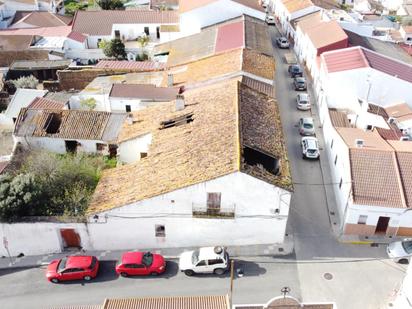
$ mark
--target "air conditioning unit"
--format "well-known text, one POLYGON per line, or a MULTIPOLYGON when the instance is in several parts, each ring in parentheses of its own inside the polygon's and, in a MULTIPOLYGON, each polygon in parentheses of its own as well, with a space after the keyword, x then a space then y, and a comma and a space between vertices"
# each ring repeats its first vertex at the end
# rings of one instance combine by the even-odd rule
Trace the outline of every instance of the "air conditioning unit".
POLYGON ((355 139, 355 146, 359 148, 365 147, 364 146, 364 140, 362 139, 355 139))

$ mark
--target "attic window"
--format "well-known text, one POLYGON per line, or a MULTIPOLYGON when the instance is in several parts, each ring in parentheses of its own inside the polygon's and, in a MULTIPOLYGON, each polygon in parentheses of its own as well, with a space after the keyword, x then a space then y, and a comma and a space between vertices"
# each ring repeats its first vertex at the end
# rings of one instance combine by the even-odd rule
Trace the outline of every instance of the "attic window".
POLYGON ((160 129, 165 129, 177 126, 186 124, 191 122, 194 120, 193 117, 193 113, 191 113, 189 114, 183 115, 176 118, 161 122, 160 125, 160 129))
POLYGON ((50 114, 49 114, 45 124, 44 128, 48 134, 55 134, 59 132, 59 130, 61 123, 61 115, 57 113, 52 113, 50 114))
POLYGON ((243 150, 243 156, 246 164, 253 166, 257 165, 261 165, 266 170, 270 173, 275 175, 279 175, 280 170, 279 165, 279 160, 269 155, 262 152, 248 147, 244 147, 243 150))

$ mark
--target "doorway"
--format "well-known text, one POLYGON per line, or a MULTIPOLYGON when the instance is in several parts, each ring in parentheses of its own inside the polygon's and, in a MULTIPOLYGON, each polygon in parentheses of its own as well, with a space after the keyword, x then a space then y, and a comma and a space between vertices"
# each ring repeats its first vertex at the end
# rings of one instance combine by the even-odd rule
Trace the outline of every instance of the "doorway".
POLYGON ((386 234, 389 223, 390 217, 379 217, 375 232, 375 234, 386 234))
POLYGON ((76 233, 75 229, 70 228, 68 229, 60 229, 60 233, 63 241, 63 247, 64 249, 73 248, 81 248, 80 241, 80 236, 76 233))
POLYGON ((75 153, 77 151, 77 147, 78 145, 77 141, 66 140, 65 143, 66 152, 75 153))

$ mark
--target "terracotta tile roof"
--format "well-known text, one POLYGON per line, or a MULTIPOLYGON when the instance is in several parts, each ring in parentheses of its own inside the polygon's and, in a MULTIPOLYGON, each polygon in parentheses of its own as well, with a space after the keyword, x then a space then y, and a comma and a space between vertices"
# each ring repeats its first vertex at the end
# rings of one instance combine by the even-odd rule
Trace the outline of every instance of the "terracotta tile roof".
POLYGON ((51 27, 66 26, 70 24, 72 20, 72 17, 63 16, 47 12, 34 11, 28 14, 22 13, 24 14, 19 14, 14 18, 13 23, 10 27, 14 28, 18 28, 19 24, 26 24, 30 25, 34 27, 51 27))
POLYGON ((78 32, 72 31, 67 37, 70 39, 83 43, 87 38, 87 36, 82 34, 78 32))
POLYGON ((143 100, 158 101, 162 102, 171 101, 175 99, 179 91, 179 88, 157 87, 155 85, 145 84, 113 84, 109 97, 126 98, 138 98, 143 100))
POLYGON ((17 136, 29 136, 40 137, 78 139, 111 141, 116 140, 126 116, 126 114, 113 114, 106 112, 89 111, 79 110, 43 109, 32 109, 22 108, 16 122, 14 133, 17 136))
POLYGON ((364 205, 392 207, 395 208, 406 208, 400 177, 398 171, 395 153, 394 151, 384 151, 359 148, 352 148, 349 152, 352 180, 352 192, 354 203, 364 205))
POLYGON ((104 10, 100 11, 77 11, 73 21, 73 31, 90 35, 111 35, 113 23, 114 24, 179 24, 179 14, 175 11, 144 10, 104 10))
POLYGON ((36 35, 44 37, 67 37, 71 32, 72 31, 71 26, 59 26, 57 27, 48 27, 32 28, 10 29, 0 30, 0 36, 5 35, 36 35))
POLYGON ((406 103, 399 103, 401 104, 396 104, 385 108, 386 114, 387 112, 388 117, 393 117, 397 119, 400 122, 412 119, 412 108, 406 103))
POLYGON ((356 69, 369 67, 369 63, 363 53, 361 48, 356 47, 354 48, 350 48, 342 49, 335 51, 327 52, 322 54, 321 57, 325 65, 327 72, 330 73, 356 69))
POLYGON ((390 129, 388 129, 376 127, 376 129, 380 136, 384 139, 388 141, 393 140, 400 140, 400 139, 403 135, 402 133, 396 125, 392 124, 391 126, 390 124, 390 129))
POLYGON ((48 99, 40 97, 37 97, 29 104, 27 108, 32 109, 58 109, 56 110, 62 109, 65 105, 65 104, 61 102, 48 99))
POLYGON ((368 112, 378 115, 382 116, 384 119, 388 119, 389 118, 384 108, 378 105, 377 105, 370 103, 368 105, 368 112))
MULTIPOLYGON (((285 158, 282 129, 279 119, 273 120, 278 114, 275 101, 262 94, 254 93, 249 88, 245 89, 234 79, 185 91, 186 107, 180 111, 174 111, 174 102, 159 103, 154 106, 132 113, 137 121, 131 125, 125 123, 118 140, 127 140, 150 133, 153 139, 147 157, 137 162, 104 171, 88 210, 89 213, 96 213, 126 205, 229 174, 240 170, 241 155, 240 148, 239 105, 247 110, 241 120, 251 122, 247 116, 259 119, 260 127, 258 123, 252 125, 256 130, 248 130, 247 126, 242 126, 242 141, 269 152, 274 156, 285 158), (193 121, 186 124, 160 130, 161 122, 192 114, 193 121), (257 131, 267 138, 256 135, 257 131), (210 104, 210 102, 219 102, 219 104, 210 104), (239 100, 249 100, 243 103, 239 100)), ((245 169, 242 163, 242 170, 248 173, 284 188, 291 189, 289 169, 283 158, 280 176, 269 175, 260 169, 256 168, 245 169)))
POLYGON ((245 37, 244 32, 244 21, 237 21, 239 22, 225 24, 219 27, 218 26, 217 35, 215 49, 215 54, 220 52, 238 48, 245 46, 244 37, 245 37))
POLYGON ((298 25, 299 27, 304 33, 309 29, 313 27, 322 22, 322 14, 320 11, 316 11, 292 20, 291 21, 292 26, 296 29, 298 25))
POLYGON ((364 141, 364 145, 362 149, 372 150, 389 151, 393 151, 392 147, 383 139, 376 130, 370 131, 365 131, 361 129, 355 128, 346 128, 338 127, 336 129, 339 134, 350 149, 357 148, 355 141, 358 139, 362 139, 364 141))
POLYGON ((130 72, 144 72, 162 70, 166 68, 166 64, 164 63, 152 61, 141 61, 143 62, 135 61, 120 61, 106 60, 102 60, 94 67, 97 69, 123 70, 130 72))
MULTIPOLYGON (((407 151, 397 151, 396 154, 401 179, 404 191, 406 202, 408 208, 412 208, 412 150, 412 146, 410 143, 407 151)), ((407 141, 401 142, 405 145, 411 142, 407 141)), ((400 148, 403 150, 405 149, 400 148)))
POLYGON ((329 109, 329 115, 333 126, 336 127, 350 127, 350 124, 347 116, 346 113, 339 111, 331 109, 329 109))
POLYGON ((131 308, 140 309, 215 309, 229 309, 230 307, 228 296, 182 296, 180 297, 148 297, 144 298, 122 299, 109 299, 105 301, 104 309, 127 309, 131 308))
POLYGON ((313 5, 312 1, 308 0, 283 0, 282 2, 285 7, 289 13, 291 13, 302 10, 309 7, 313 6, 313 5))
POLYGON ((0 51, 15 51, 24 50, 29 48, 33 40, 33 35, 25 35, 13 36, 9 35, 5 36, 2 36, 0 31, 0 51))
POLYGON ((334 44, 335 43, 343 41, 348 39, 348 37, 336 20, 332 20, 327 22, 322 22, 311 28, 306 32, 310 40, 314 46, 317 49, 334 44))

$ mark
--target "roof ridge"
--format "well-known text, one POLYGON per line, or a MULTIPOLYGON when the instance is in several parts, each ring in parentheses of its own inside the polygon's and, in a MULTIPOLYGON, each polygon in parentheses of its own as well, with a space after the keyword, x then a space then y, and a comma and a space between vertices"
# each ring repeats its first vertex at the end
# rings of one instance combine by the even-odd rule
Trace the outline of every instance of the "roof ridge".
POLYGON ((394 150, 392 154, 392 155, 394 162, 396 173, 397 180, 398 186, 400 190, 400 194, 402 203, 405 208, 408 208, 407 202, 406 201, 404 184, 403 183, 401 174, 399 164, 397 153, 395 149, 390 145, 394 150))

